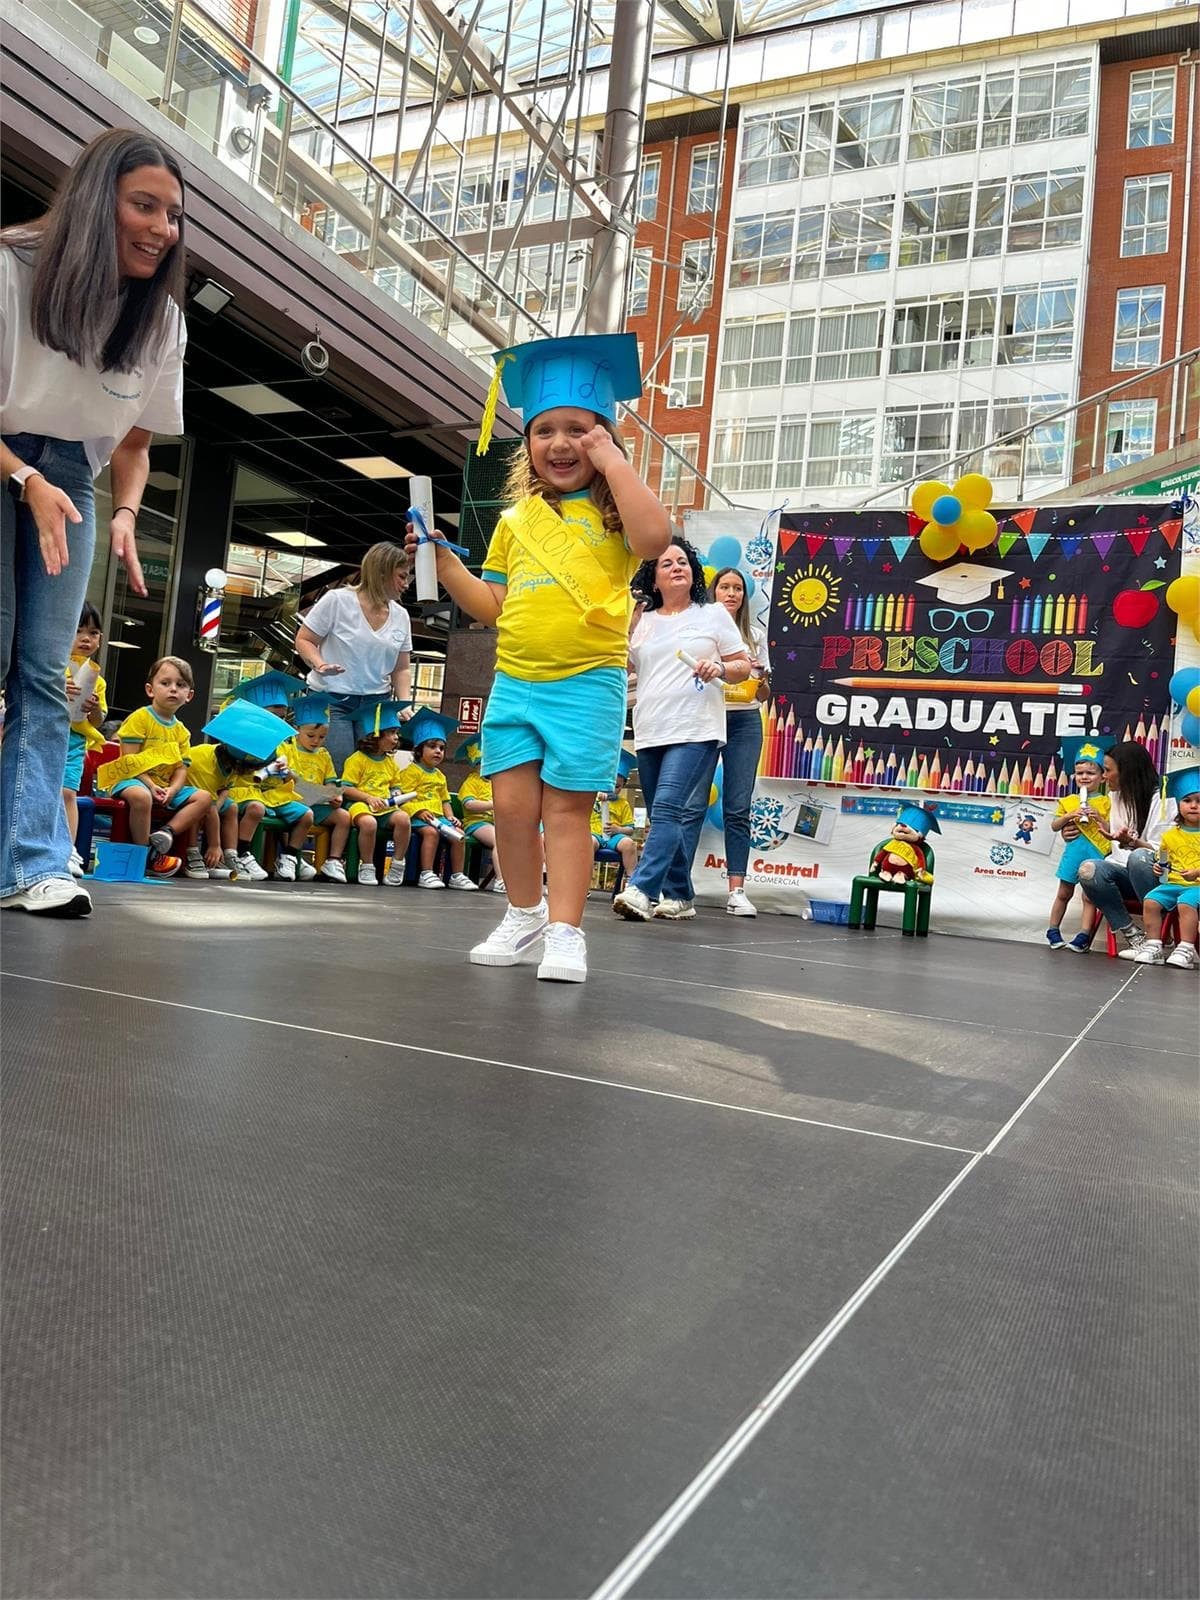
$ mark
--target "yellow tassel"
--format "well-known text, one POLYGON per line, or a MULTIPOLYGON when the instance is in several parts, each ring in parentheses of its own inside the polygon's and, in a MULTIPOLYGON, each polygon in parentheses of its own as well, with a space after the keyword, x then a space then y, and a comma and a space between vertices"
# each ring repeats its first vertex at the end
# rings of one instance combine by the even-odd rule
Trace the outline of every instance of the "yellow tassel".
POLYGON ((374 720, 374 733, 377 738, 380 733, 381 713, 382 707, 381 703, 377 703, 374 720))
POLYGON ((480 433, 476 451, 477 456, 482 456, 487 453, 490 446, 500 394, 503 368, 510 361, 515 359, 511 353, 505 352, 496 360, 481 420, 480 433))

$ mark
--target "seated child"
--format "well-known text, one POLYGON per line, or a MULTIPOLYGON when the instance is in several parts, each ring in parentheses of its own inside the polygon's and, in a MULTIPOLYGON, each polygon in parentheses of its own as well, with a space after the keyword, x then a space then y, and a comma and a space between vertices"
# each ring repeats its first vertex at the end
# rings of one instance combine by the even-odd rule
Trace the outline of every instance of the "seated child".
POLYGON ((629 773, 635 764, 636 757, 622 749, 618 762, 618 769, 612 791, 598 793, 592 809, 591 829, 594 854, 602 848, 615 849, 619 855, 626 877, 631 876, 636 867, 638 854, 636 842, 633 838, 634 820, 632 809, 622 793, 629 773))
POLYGON ((1063 741, 1059 753, 1064 769, 1072 769, 1075 792, 1060 799, 1050 824, 1052 832, 1069 832, 1057 868, 1058 885, 1045 937, 1050 950, 1068 949, 1075 953, 1088 953, 1099 915, 1095 906, 1086 896, 1082 897, 1081 930, 1066 944, 1060 932, 1061 922, 1074 895, 1080 866, 1086 860, 1103 858, 1111 852, 1111 843, 1103 830, 1110 813, 1111 801, 1103 791, 1103 758, 1114 742, 1110 736, 1091 736, 1063 741))
POLYGON ((383 700, 361 709, 353 718, 358 747, 345 763, 342 776, 343 794, 348 803, 348 817, 358 836, 359 862, 357 881, 364 886, 378 884, 374 858, 379 820, 390 819, 393 844, 393 859, 384 881, 387 886, 403 886, 406 858, 412 830, 411 819, 400 801, 411 799, 410 768, 400 766, 393 755, 399 743, 400 713, 408 703, 383 700))
POLYGON ((1195 947, 1200 919, 1200 767, 1192 767, 1171 773, 1167 780, 1168 795, 1176 801, 1177 815, 1175 823, 1164 832, 1158 849, 1156 871, 1162 881, 1144 897, 1143 910, 1146 940, 1139 949, 1119 951, 1119 956, 1144 964, 1167 965, 1195 971, 1200 965, 1200 958, 1195 947), (1164 913, 1173 909, 1179 914, 1179 941, 1170 957, 1164 957, 1162 935, 1164 913))
POLYGON ((130 715, 118 730, 121 757, 100 767, 96 774, 98 791, 123 799, 129 807, 129 830, 133 843, 150 846, 146 872, 155 877, 172 876, 183 863, 174 852, 176 836, 183 836, 210 811, 210 795, 187 784, 190 734, 176 714, 194 695, 194 677, 189 663, 171 655, 154 661, 145 687, 150 703, 130 715), (153 807, 157 804, 173 812, 168 823, 151 832, 153 807))
POLYGON ((229 879, 237 876, 240 870, 237 853, 237 808, 227 792, 233 774, 238 770, 238 757, 225 746, 211 743, 190 746, 189 776, 197 788, 210 796, 209 812, 196 825, 186 851, 185 876, 192 879, 229 879), (201 832, 205 846, 201 849, 199 841, 201 832))
POLYGON ((460 785, 458 792, 465 816, 465 835, 491 851, 494 874, 492 892, 506 894, 496 841, 491 783, 480 774, 481 746, 478 735, 471 735, 455 752, 454 759, 468 762, 472 770, 460 785))
MULTIPOLYGON (((316 869, 303 858, 302 849, 313 824, 313 814, 294 787, 286 760, 277 749, 266 762, 241 762, 230 783, 228 794, 238 808, 238 871, 257 881, 268 876, 253 855, 251 844, 263 820, 277 820, 288 828, 277 850, 274 877, 281 881, 308 881, 316 877, 316 869)), ((240 681, 225 708, 230 710, 238 701, 253 705, 282 721, 281 710, 286 710, 287 695, 292 688, 302 693, 304 684, 276 671, 240 681)))
POLYGON ((450 889, 473 891, 478 887, 465 873, 465 836, 458 826, 450 800, 448 783, 439 766, 445 757, 448 735, 457 731, 457 721, 421 707, 406 725, 405 734, 412 740, 414 761, 405 774, 407 787, 416 792, 405 808, 411 817, 413 829, 420 833, 420 864, 419 887, 430 890, 440 890, 447 887, 433 869, 439 845, 444 840, 449 844, 451 866, 450 889))
POLYGON ((84 602, 67 669, 66 691, 71 717, 68 751, 62 786, 65 813, 73 848, 68 862, 71 875, 84 876, 84 863, 74 845, 79 826, 77 796, 82 781, 85 758, 89 750, 102 750, 105 741, 100 729, 107 711, 106 685, 93 660, 100 646, 102 636, 100 613, 88 602, 84 602))
MULTIPOLYGON (((296 777, 312 784, 331 786, 340 783, 332 758, 325 745, 329 729, 329 709, 327 701, 320 695, 302 695, 293 700, 291 709, 295 732, 280 748, 279 753, 296 777)), ((326 801, 315 803, 312 808, 314 828, 329 831, 329 844, 326 858, 319 871, 321 877, 340 883, 346 883, 345 856, 352 822, 343 802, 343 795, 338 791, 326 801)))
POLYGON ((238 808, 230 789, 273 758, 288 728, 280 718, 244 700, 231 699, 223 710, 203 728, 215 742, 191 746, 191 772, 198 786, 210 796, 210 811, 200 824, 205 833, 205 853, 189 850, 188 876, 200 876, 193 869, 193 855, 205 869, 205 875, 217 878, 243 876, 262 881, 267 875, 251 855, 244 863, 237 851, 239 820, 238 808))

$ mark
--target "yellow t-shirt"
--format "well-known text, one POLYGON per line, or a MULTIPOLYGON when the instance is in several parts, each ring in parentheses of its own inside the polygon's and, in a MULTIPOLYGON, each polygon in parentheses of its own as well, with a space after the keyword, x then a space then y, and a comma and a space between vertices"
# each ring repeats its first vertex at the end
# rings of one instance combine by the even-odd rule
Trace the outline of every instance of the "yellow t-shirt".
MULTIPOLYGON (((1092 822, 1080 826, 1079 832, 1105 857, 1111 852, 1112 844, 1097 828, 1092 822)), ((1108 819, 1111 808, 1111 798, 1103 794, 1095 794, 1088 798, 1087 809, 1103 819, 1108 819)), ((1056 809, 1059 816, 1070 815, 1080 809, 1079 793, 1076 792, 1059 799, 1056 809)))
MULTIPOLYGON (((485 580, 506 584, 506 595, 497 623, 497 669, 522 681, 554 681, 603 666, 626 667, 628 658, 627 630, 619 634, 586 619, 580 609, 550 573, 515 540, 502 517, 491 540, 482 568, 485 580)), ((615 591, 625 591, 641 560, 629 550, 621 534, 606 532, 598 509, 585 493, 564 498, 560 509, 563 519, 590 551, 611 580, 615 591)))
POLYGON ((492 784, 477 772, 473 772, 460 784, 458 792, 462 801, 473 800, 487 803, 489 808, 486 812, 464 811, 464 820, 467 825, 494 822, 494 812, 491 808, 492 804, 492 784))
POLYGON ((191 747, 188 780, 190 784, 209 793, 214 798, 230 787, 232 776, 221 764, 218 758, 218 746, 212 742, 191 747))
MULTIPOLYGON (((71 731, 84 739, 89 749, 102 749, 106 741, 99 727, 85 717, 70 724, 71 731)), ((102 720, 108 709, 106 694, 106 681, 102 674, 98 674, 93 692, 97 698, 102 720)), ((91 664, 91 658, 72 655, 67 674, 68 678, 72 677, 70 667, 91 664)))
POLYGON ((404 790, 416 791, 414 800, 406 802, 403 808, 411 815, 424 810, 429 810, 440 816, 444 814, 444 808, 449 800, 449 789, 447 780, 440 768, 427 768, 418 762, 413 762, 404 771, 404 790))
POLYGON ((416 786, 409 780, 415 766, 401 767, 392 755, 372 756, 356 750, 346 761, 342 774, 343 782, 348 786, 362 791, 372 796, 386 799, 393 790, 407 792, 416 786))
POLYGON ((285 759, 293 773, 311 783, 327 784, 337 780, 336 769, 328 749, 323 746, 314 751, 307 750, 294 739, 288 739, 280 746, 278 754, 285 759))
POLYGON ((138 749, 100 767, 96 775, 97 787, 109 791, 115 784, 132 777, 147 777, 158 786, 167 787, 178 765, 188 764, 190 755, 190 732, 178 718, 163 723, 149 704, 130 714, 118 731, 117 738, 121 744, 137 745, 138 749))
POLYGON ((608 817, 608 827, 603 826, 602 797, 598 795, 594 803, 590 820, 591 832, 594 837, 603 837, 611 835, 616 829, 634 827, 634 819, 631 807, 623 797, 607 801, 608 817))
MULTIPOLYGON (((1189 881, 1182 876, 1183 871, 1200 871, 1200 829, 1190 830, 1177 825, 1164 832, 1159 847, 1159 859, 1169 862, 1170 868, 1164 880, 1167 884, 1186 885, 1189 881)), ((1197 886, 1193 879, 1191 887, 1197 886)))

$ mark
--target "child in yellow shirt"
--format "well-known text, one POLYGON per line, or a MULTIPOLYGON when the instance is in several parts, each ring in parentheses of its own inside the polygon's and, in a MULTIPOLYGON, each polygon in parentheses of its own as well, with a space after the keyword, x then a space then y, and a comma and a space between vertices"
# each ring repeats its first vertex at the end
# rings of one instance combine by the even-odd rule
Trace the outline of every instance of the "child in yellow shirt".
MULTIPOLYGON (((239 872, 254 880, 268 876, 253 855, 251 844, 263 820, 281 821, 287 828, 276 854, 274 877, 281 881, 309 881, 316 876, 316 869, 303 858, 302 848, 313 825, 313 814, 294 786, 287 763, 278 749, 264 763, 240 764, 228 791, 239 812, 238 837, 239 872)), ((225 710, 240 703, 255 706, 282 721, 290 692, 303 693, 303 682, 273 670, 262 675, 242 680, 234 689, 225 710)))
POLYGON ((279 756, 286 761, 294 776, 308 783, 334 789, 327 800, 315 802, 312 807, 314 828, 329 831, 328 852, 319 875, 334 882, 346 883, 345 856, 351 828, 351 821, 340 791, 341 781, 326 745, 329 728, 329 705, 321 695, 298 696, 290 703, 295 732, 280 748, 279 756))
POLYGON ((67 669, 66 690, 71 719, 67 758, 62 785, 64 808, 72 845, 68 868, 74 877, 84 876, 84 863, 74 845, 79 830, 77 796, 82 782, 85 759, 89 751, 101 749, 105 741, 100 729, 107 710, 105 678, 97 670, 93 659, 100 647, 102 635, 100 614, 90 602, 84 602, 67 669))
POLYGON ((1145 941, 1139 949, 1119 952, 1122 957, 1143 964, 1165 965, 1195 971, 1200 965, 1196 944, 1200 922, 1200 766, 1175 771, 1167 778, 1167 794, 1177 802, 1175 823, 1163 833, 1157 852, 1158 885, 1147 894, 1143 902, 1145 941), (1171 956, 1165 956, 1162 938, 1164 915, 1175 909, 1179 924, 1179 940, 1171 956))
POLYGON ((412 830, 411 818, 403 803, 413 798, 408 767, 403 767, 394 759, 400 736, 400 714, 408 702, 381 701, 360 708, 353 721, 358 745, 343 767, 342 780, 349 821, 357 832, 359 853, 358 884, 375 885, 379 882, 374 861, 379 820, 390 819, 393 844, 392 862, 384 881, 387 886, 401 887, 404 882, 406 857, 412 830))
POLYGON ((622 794, 628 775, 637 759, 623 749, 619 760, 617 776, 611 790, 598 793, 592 808, 591 827, 594 854, 602 848, 615 849, 619 855, 626 878, 631 877, 637 865, 637 846, 633 837, 634 819, 632 809, 622 794))
POLYGON ((1058 884, 1045 937, 1050 950, 1068 949, 1074 953, 1088 953, 1099 913, 1088 896, 1082 896, 1081 929, 1068 943, 1063 940, 1060 929, 1065 912, 1074 896, 1081 862, 1105 858, 1113 848, 1104 830, 1111 808, 1110 798, 1103 792, 1103 759, 1115 741, 1107 736, 1091 736, 1065 741, 1058 752, 1064 768, 1073 771, 1074 792, 1060 799, 1050 825, 1053 832, 1069 832, 1057 869, 1058 884))
POLYGON ((506 893, 496 840, 492 785, 479 771, 481 746, 478 735, 472 735, 460 745, 453 755, 455 760, 467 762, 472 770, 459 786, 458 795, 464 814, 464 830, 468 839, 491 851, 494 876, 491 887, 494 893, 506 893))
MULTIPOLYGON (((207 849, 200 859, 209 877, 244 876, 258 881, 268 876, 246 848, 240 855, 237 849, 240 820, 234 792, 244 784, 253 782, 253 772, 272 760, 290 730, 281 718, 243 699, 231 698, 220 712, 203 727, 212 742, 191 747, 192 773, 198 787, 210 796, 210 811, 202 823, 207 849)), ((189 875, 194 854, 189 850, 189 875)))
POLYGON ((451 804, 447 779, 440 769, 446 753, 448 734, 457 731, 457 721, 421 707, 407 724, 404 734, 412 740, 414 760, 405 773, 408 787, 415 793, 405 806, 420 837, 420 864, 419 887, 429 890, 442 890, 447 886, 433 869, 439 846, 443 841, 448 845, 451 865, 450 889, 473 892, 478 886, 465 874, 465 835, 458 825, 451 804))

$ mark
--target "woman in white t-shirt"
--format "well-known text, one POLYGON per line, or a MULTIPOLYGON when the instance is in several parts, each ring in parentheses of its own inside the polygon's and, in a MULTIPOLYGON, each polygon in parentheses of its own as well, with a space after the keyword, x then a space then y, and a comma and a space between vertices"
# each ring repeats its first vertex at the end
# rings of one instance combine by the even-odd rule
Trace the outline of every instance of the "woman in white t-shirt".
MULTIPOLYGON (((1158 884, 1153 855, 1176 810, 1174 800, 1163 800, 1158 772, 1143 745, 1130 741, 1113 746, 1104 757, 1104 779, 1111 807, 1104 829, 1113 843, 1107 857, 1081 862, 1078 874, 1080 887, 1125 946, 1118 953, 1129 960, 1135 957, 1146 941, 1143 932, 1133 924, 1127 901, 1141 901, 1158 884)), ((1077 832, 1064 828, 1061 836, 1069 841, 1077 832)))
POLYGON ((89 578, 95 539, 93 480, 109 463, 113 507, 109 532, 113 554, 126 567, 133 592, 147 594, 134 542, 136 521, 149 470, 152 434, 182 431, 184 251, 182 242, 184 187, 177 160, 162 144, 144 133, 117 129, 98 136, 82 151, 43 218, 0 232, 0 402, 4 431, 0 454, 2 532, 0 658, 7 709, 6 734, 0 758, 0 907, 74 918, 90 913, 92 900, 67 869, 72 846, 59 798, 70 730, 64 676, 89 578))
POLYGON ((723 606, 708 604, 700 557, 687 541, 679 538, 654 562, 646 562, 633 579, 633 589, 646 596, 646 606, 630 640, 630 661, 638 679, 633 729, 639 779, 649 812, 650 829, 640 864, 612 906, 625 919, 645 921, 654 915, 673 920, 694 916, 691 864, 696 822, 705 812, 718 756, 727 734, 723 684, 745 681, 751 670, 749 656, 732 618, 723 606))
POLYGON ((708 589, 709 599, 725 608, 734 620, 751 662, 751 675, 745 682, 726 687, 727 740, 720 757, 723 772, 722 803, 728 896, 726 910, 731 915, 754 917, 757 913, 744 888, 750 848, 750 816, 763 739, 761 704, 770 698, 770 664, 765 630, 752 625, 745 578, 737 567, 726 567, 717 572, 708 589))
MULTIPOLYGON (((383 697, 411 702, 411 627, 408 613, 398 600, 409 582, 408 558, 402 547, 384 541, 371 547, 363 558, 358 582, 327 592, 305 615, 298 630, 294 649, 310 670, 306 679, 312 690, 329 699, 330 721, 327 747, 339 773, 356 746, 353 720, 367 702, 383 697)), ((414 714, 411 705, 400 716, 406 721, 414 714)))

